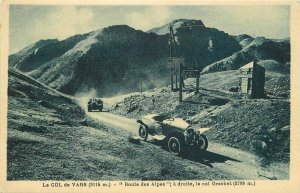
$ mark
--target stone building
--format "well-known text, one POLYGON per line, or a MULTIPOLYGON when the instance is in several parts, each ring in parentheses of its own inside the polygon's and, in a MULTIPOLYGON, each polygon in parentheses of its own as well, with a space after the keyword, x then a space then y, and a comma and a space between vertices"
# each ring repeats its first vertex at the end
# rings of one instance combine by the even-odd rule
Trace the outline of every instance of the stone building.
POLYGON ((264 89, 265 83, 265 68, 259 65, 258 65, 256 61, 254 61, 242 66, 239 70, 239 91, 240 93, 244 93, 248 95, 252 98, 261 98, 265 97, 264 89))

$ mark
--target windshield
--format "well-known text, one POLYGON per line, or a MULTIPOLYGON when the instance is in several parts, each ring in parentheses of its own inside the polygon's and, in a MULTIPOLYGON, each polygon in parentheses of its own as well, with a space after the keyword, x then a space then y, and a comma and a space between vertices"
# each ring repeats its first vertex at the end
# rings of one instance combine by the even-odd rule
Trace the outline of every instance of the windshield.
POLYGON ((162 121, 170 118, 171 117, 165 114, 159 114, 155 116, 152 118, 156 121, 162 122, 162 121))

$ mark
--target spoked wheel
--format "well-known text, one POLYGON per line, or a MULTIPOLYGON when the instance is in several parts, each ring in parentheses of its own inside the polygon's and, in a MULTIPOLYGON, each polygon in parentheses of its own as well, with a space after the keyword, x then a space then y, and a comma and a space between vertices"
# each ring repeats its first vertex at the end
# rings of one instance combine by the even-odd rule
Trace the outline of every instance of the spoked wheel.
POLYGON ((206 150, 208 147, 208 141, 206 136, 202 134, 199 135, 198 144, 198 148, 201 150, 206 150))
POLYGON ((145 126, 144 125, 140 125, 139 130, 139 135, 145 142, 146 138, 147 140, 148 132, 145 126))
POLYGON ((183 141, 180 139, 176 137, 170 137, 168 141, 168 148, 171 153, 175 155, 179 155, 182 154, 183 150, 183 141))

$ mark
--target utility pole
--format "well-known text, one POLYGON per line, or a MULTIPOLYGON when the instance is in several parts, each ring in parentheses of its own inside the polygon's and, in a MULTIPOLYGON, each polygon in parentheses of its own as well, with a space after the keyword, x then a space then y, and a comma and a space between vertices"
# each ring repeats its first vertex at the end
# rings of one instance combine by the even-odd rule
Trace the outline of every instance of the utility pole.
POLYGON ((196 83, 196 89, 195 93, 199 93, 199 83, 200 79, 199 81, 200 77, 200 72, 198 64, 198 61, 196 57, 196 66, 197 70, 196 83))
MULTIPOLYGON (((177 46, 174 33, 173 31, 173 27, 171 26, 169 26, 170 33, 169 37, 170 53, 170 60, 172 61, 177 55, 177 46)), ((171 76, 170 74, 171 82, 171 91, 178 90, 178 70, 178 66, 173 63, 172 65, 171 63, 171 76), (174 86, 174 82, 175 84, 175 89, 174 86), (175 77, 175 81, 174 79, 175 77)))
POLYGON ((182 72, 182 63, 180 63, 179 66, 179 102, 182 102, 182 88, 183 84, 182 86, 183 81, 182 72))
POLYGON ((198 69, 198 73, 196 79, 196 89, 195 93, 199 93, 199 82, 200 74, 198 69))
MULTIPOLYGON (((175 90, 174 89, 173 76, 173 69, 171 66, 170 71, 171 85, 171 91, 175 90)), ((176 82, 176 84, 177 84, 177 83, 176 82)))
POLYGON ((175 89, 178 90, 178 77, 176 72, 175 79, 175 89))

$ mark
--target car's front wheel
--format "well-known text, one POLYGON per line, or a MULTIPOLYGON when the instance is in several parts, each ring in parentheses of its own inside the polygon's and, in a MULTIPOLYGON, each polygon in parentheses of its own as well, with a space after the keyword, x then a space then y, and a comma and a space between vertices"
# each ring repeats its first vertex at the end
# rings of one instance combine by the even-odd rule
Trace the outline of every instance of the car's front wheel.
POLYGON ((139 136, 145 141, 146 140, 148 136, 148 132, 146 126, 142 125, 140 125, 139 130, 139 136))
POLYGON ((182 139, 179 137, 172 136, 174 137, 170 137, 168 141, 168 149, 172 154, 177 155, 181 155, 183 152, 184 147, 184 143, 182 139))
POLYGON ((208 147, 208 141, 206 136, 202 134, 200 134, 198 140, 198 148, 201 150, 206 150, 208 147))

